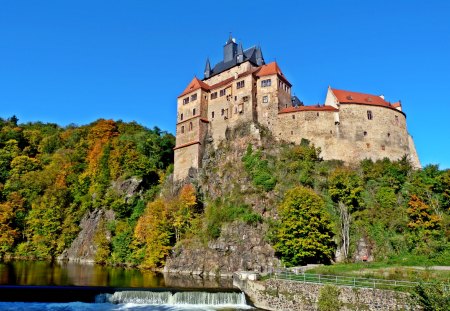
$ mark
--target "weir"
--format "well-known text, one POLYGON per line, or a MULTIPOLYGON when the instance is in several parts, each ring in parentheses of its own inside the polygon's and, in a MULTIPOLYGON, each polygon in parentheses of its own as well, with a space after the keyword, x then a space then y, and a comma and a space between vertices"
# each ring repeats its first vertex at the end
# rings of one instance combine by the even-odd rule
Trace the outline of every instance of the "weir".
POLYGON ((212 305, 227 304, 240 304, 245 305, 245 295, 237 289, 223 289, 214 288, 197 290, 190 288, 118 288, 102 286, 22 286, 4 285, 0 287, 0 301, 33 302, 71 302, 75 301, 91 303, 96 302, 100 302, 123 303, 128 302, 152 304, 170 304, 208 304, 212 305))
POLYGON ((218 292, 214 293, 206 292, 177 292, 173 293, 168 291, 164 292, 140 291, 126 290, 128 291, 119 291, 112 294, 101 294, 97 296, 95 301, 98 303, 103 303, 107 302, 117 304, 127 303, 157 305, 182 305, 215 306, 238 306, 242 307, 247 306, 245 295, 244 293, 228 292, 218 292))

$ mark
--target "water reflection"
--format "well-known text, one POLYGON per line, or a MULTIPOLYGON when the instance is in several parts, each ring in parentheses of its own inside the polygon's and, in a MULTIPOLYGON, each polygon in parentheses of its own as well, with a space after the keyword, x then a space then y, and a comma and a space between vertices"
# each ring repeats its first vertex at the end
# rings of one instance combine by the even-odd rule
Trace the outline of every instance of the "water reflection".
POLYGON ((107 267, 91 264, 84 264, 68 262, 57 262, 53 263, 45 262, 15 261, 0 263, 0 285, 53 285, 68 286, 72 285, 79 286, 99 286, 122 287, 137 287, 154 288, 158 287, 189 288, 232 288, 232 281, 228 279, 203 278, 170 274, 165 275, 148 272, 143 272, 136 269, 127 269, 115 267, 107 267))

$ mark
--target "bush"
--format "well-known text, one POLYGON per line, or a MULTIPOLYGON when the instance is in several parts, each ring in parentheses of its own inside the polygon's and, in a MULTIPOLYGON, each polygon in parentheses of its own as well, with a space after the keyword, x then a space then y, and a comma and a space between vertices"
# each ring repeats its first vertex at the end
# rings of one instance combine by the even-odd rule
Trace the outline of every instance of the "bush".
POLYGON ((325 285, 320 289, 318 301, 318 310, 321 311, 337 311, 341 309, 342 305, 342 304, 339 299, 339 297, 340 291, 338 287, 331 285, 325 285))
POLYGON ((450 310, 450 294, 449 285, 447 285, 442 283, 438 284, 426 285, 421 283, 415 287, 412 296, 413 304, 421 306, 424 311, 443 311, 450 310))

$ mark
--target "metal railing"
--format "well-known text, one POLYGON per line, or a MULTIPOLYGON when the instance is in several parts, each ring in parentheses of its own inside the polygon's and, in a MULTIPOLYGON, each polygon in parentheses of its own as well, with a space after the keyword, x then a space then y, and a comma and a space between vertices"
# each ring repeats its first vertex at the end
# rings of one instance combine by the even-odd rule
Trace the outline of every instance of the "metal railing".
POLYGON ((419 284, 419 282, 404 281, 398 280, 375 279, 373 278, 363 278, 343 276, 333 275, 327 275, 304 273, 296 273, 285 271, 277 271, 269 274, 270 279, 271 278, 305 283, 324 284, 330 284, 338 286, 345 286, 357 288, 366 288, 390 290, 407 291, 413 288, 419 284))

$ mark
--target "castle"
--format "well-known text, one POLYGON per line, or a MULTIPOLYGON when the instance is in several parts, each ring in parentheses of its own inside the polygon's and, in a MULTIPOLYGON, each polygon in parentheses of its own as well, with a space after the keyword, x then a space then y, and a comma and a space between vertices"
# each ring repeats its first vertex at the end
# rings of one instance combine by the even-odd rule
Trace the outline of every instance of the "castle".
POLYGON ((298 144, 305 138, 321 149, 321 156, 325 159, 337 159, 349 163, 354 163, 367 158, 375 160, 387 157, 394 160, 407 155, 415 167, 421 167, 412 138, 407 131, 405 114, 402 110, 401 102, 390 103, 382 96, 340 90, 329 87, 324 105, 305 106, 291 91, 291 84, 282 72, 276 62, 266 64, 260 46, 245 49, 230 36, 223 49, 223 60, 212 67, 207 58, 203 81, 195 77, 178 97, 177 106, 176 146, 174 150, 174 180, 182 180, 188 176, 189 168, 200 169, 203 155, 205 138, 210 136, 216 148, 225 135, 226 130, 242 122, 257 122, 268 128, 276 138, 298 144))

